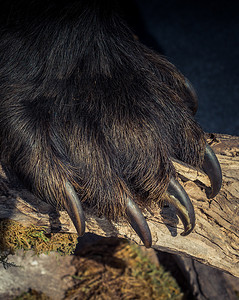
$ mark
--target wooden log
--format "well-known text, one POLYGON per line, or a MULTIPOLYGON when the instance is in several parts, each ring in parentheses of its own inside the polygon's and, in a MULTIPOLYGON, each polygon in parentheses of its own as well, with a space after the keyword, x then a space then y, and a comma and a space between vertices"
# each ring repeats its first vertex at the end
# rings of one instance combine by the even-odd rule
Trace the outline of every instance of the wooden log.
MULTIPOLYGON (((220 193, 213 199, 207 199, 205 191, 210 187, 210 183, 206 175, 186 165, 182 165, 175 162, 175 166, 179 175, 179 179, 192 201, 195 209, 196 219, 196 226, 192 233, 188 236, 184 237, 180 235, 183 229, 183 225, 176 215, 174 209, 167 204, 160 208, 158 205, 143 211, 152 232, 153 244, 152 248, 178 254, 189 256, 207 265, 212 266, 225 271, 235 276, 239 277, 239 159, 239 137, 223 135, 209 135, 208 141, 216 153, 222 167, 223 179, 223 184, 220 193)), ((48 232, 76 232, 74 227, 70 219, 65 211, 56 212, 49 204, 42 202, 21 186, 12 174, 8 174, 4 168, 0 166, 0 218, 8 218, 18 221, 26 226, 32 224, 41 226, 45 226, 48 232)), ((104 218, 95 217, 91 215, 89 211, 86 211, 86 232, 91 232, 100 235, 110 237, 115 236, 128 238, 140 244, 140 240, 128 223, 124 220, 117 223, 110 222, 104 218)))

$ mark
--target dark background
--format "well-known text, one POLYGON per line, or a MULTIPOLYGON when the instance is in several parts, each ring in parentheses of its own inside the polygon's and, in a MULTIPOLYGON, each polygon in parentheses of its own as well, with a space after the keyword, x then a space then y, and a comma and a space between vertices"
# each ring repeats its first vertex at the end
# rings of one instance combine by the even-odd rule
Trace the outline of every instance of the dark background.
POLYGON ((151 1, 135 0, 136 8, 135 12, 141 20, 145 29, 137 28, 140 38, 152 48, 156 49, 164 55, 191 81, 197 93, 199 100, 199 107, 196 118, 206 132, 225 133, 235 135, 239 135, 239 14, 238 1, 195 1, 177 0, 161 1, 157 0, 151 1))

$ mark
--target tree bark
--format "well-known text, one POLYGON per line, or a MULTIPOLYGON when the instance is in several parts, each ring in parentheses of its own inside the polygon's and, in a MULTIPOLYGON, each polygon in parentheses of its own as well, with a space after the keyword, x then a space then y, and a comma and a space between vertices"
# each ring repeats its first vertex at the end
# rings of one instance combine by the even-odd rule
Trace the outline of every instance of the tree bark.
MULTIPOLYGON (((196 219, 196 226, 192 233, 185 237, 181 236, 183 225, 176 215, 174 209, 166 203, 163 207, 155 206, 143 211, 151 230, 153 241, 153 248, 172 253, 189 256, 207 265, 212 266, 225 271, 235 276, 239 277, 239 187, 238 183, 239 179, 239 137, 223 135, 208 135, 208 142, 216 153, 222 168, 223 178, 223 184, 220 193, 213 199, 208 199, 205 192, 210 186, 209 180, 205 174, 186 165, 179 164, 175 161, 175 166, 179 176, 179 180, 184 187, 192 201, 195 209, 196 219)), ((20 185, 13 175, 8 173, 3 166, 0 166, 0 218, 6 218, 18 221, 27 227, 32 224, 41 226, 45 226, 48 232, 76 232, 74 227, 70 219, 65 211, 56 212, 50 205, 38 199, 20 185)), ((139 238, 127 222, 123 220, 117 224, 102 218, 92 216, 89 211, 86 211, 86 232, 90 232, 107 237, 113 236, 124 237, 132 240, 141 245, 141 242, 139 238)))

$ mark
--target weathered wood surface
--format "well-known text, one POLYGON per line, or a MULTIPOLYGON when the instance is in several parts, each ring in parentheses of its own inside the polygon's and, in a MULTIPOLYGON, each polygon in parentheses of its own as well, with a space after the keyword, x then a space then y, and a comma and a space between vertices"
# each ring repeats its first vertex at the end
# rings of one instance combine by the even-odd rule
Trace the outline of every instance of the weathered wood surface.
POLYGON ((188 257, 184 257, 177 255, 172 255, 171 258, 180 269, 194 298, 192 299, 201 300, 238 300, 236 293, 238 289, 239 278, 234 277, 219 270, 205 265, 199 262, 188 257))
MULTIPOLYGON (((153 207, 149 210, 144 210, 144 214, 147 220, 151 230, 153 239, 153 248, 173 253, 184 254, 206 264, 223 270, 239 277, 239 137, 223 135, 216 135, 207 138, 209 142, 216 153, 222 167, 223 179, 223 185, 219 194, 213 199, 207 199, 205 191, 210 184, 206 175, 202 173, 185 166, 180 165, 175 162, 176 169, 179 173, 179 178, 192 201, 194 206, 197 220, 195 230, 188 236, 184 237, 180 235, 182 231, 183 226, 181 222, 177 217, 172 207, 167 205, 162 208, 157 206, 153 207)), ((20 186, 17 182, 13 180, 13 176, 4 172, 3 168, 0 168, 0 218, 9 218, 20 222, 25 225, 33 224, 46 227, 48 231, 75 232, 75 229, 66 212, 62 210, 59 214, 55 213, 51 206, 37 199, 25 189, 20 186)), ((123 221, 117 224, 110 222, 103 218, 99 218, 90 216, 89 212, 86 212, 87 226, 86 232, 92 232, 104 236, 114 236, 125 237, 139 243, 141 243, 138 237, 128 224, 127 222, 123 221)))

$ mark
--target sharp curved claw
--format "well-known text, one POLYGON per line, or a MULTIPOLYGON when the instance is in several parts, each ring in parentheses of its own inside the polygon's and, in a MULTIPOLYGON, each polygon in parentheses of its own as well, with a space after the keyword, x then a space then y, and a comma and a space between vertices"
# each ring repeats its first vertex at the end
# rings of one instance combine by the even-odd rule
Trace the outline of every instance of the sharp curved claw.
POLYGON ((65 187, 67 199, 64 200, 64 206, 74 225, 76 229, 79 236, 82 236, 85 232, 85 220, 84 213, 82 208, 81 203, 72 185, 67 181, 65 184, 65 187))
POLYGON ((147 223, 138 206, 134 201, 128 198, 127 197, 126 204, 126 212, 129 219, 129 221, 132 227, 138 235, 142 241, 144 243, 145 247, 150 248, 152 244, 152 239, 150 230, 147 223))
POLYGON ((219 192, 221 188, 222 182, 222 174, 220 165, 216 156, 214 152, 208 144, 206 144, 206 148, 205 153, 204 160, 202 168, 203 170, 208 176, 210 180, 211 184, 211 189, 210 194, 207 194, 208 198, 212 198, 216 196, 219 192))
POLYGON ((170 182, 167 191, 168 201, 172 203, 172 204, 176 209, 179 216, 184 226, 184 232, 180 234, 184 236, 187 235, 192 231, 195 226, 195 215, 193 206, 190 199, 187 194, 183 187, 182 187, 176 179, 172 178, 171 177, 170 182))

